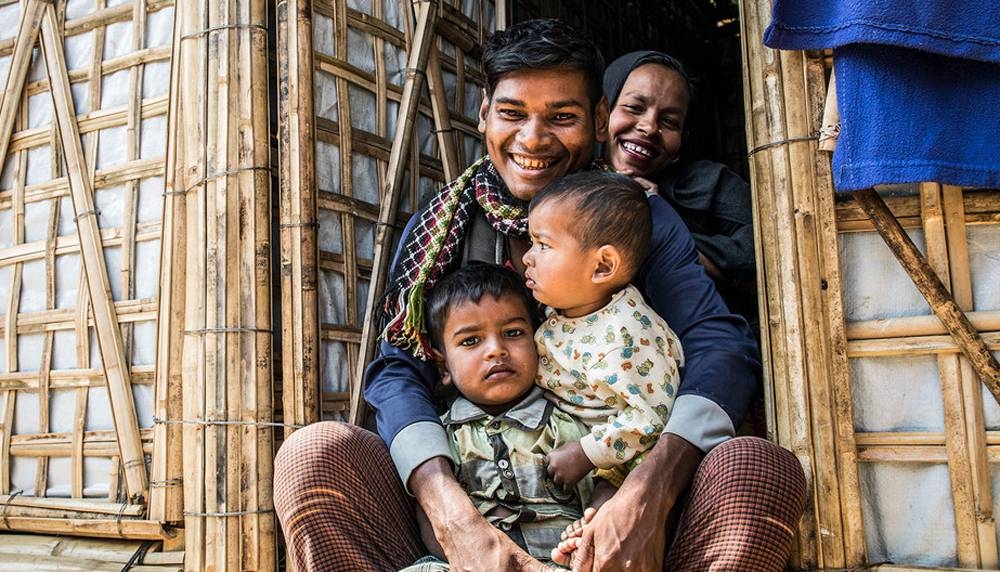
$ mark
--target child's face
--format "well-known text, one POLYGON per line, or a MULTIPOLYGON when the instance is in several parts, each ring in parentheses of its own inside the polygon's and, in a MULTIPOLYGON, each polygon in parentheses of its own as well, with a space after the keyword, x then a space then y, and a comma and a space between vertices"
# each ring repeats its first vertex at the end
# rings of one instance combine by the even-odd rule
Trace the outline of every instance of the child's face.
POLYGON ((548 201, 531 210, 528 220, 531 247, 523 256, 526 283, 536 300, 559 311, 567 317, 579 317, 600 309, 609 301, 611 294, 607 284, 595 282, 595 278, 602 270, 602 259, 598 248, 583 248, 571 230, 577 213, 576 209, 556 201, 548 201))
POLYGON ((538 357, 534 341, 529 311, 520 297, 513 294, 504 294, 499 299, 486 295, 478 303, 464 302, 450 308, 442 332, 442 355, 445 372, 442 378, 443 383, 454 383, 463 396, 492 414, 498 414, 516 403, 533 385, 536 374, 538 357))

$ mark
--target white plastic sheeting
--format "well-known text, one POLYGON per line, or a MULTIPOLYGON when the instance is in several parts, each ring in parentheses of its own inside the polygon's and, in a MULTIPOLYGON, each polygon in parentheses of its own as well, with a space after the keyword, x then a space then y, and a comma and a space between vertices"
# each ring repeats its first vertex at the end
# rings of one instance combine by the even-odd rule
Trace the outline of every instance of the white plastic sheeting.
MULTIPOLYGON (((16 296, 18 319, 37 319, 54 310, 76 310, 85 299, 79 246, 62 248, 52 257, 43 253, 54 248, 51 238, 75 240, 76 228, 72 203, 66 188, 56 193, 35 190, 66 173, 65 161, 56 164, 51 138, 45 137, 31 147, 12 153, 0 163, 0 197, 7 197, 0 209, 0 320, 8 310, 12 295, 16 296), (13 217, 12 192, 19 183, 25 184, 23 221, 13 217), (22 244, 37 254, 13 255, 15 235, 23 231, 22 244), (23 153, 27 164, 23 172, 16 171, 16 153, 23 153), (21 280, 13 292, 15 268, 21 280)), ((143 103, 168 94, 170 61, 162 60, 143 63, 102 76, 99 102, 88 91, 88 77, 96 49, 105 63, 128 56, 139 50, 168 46, 172 40, 173 8, 145 13, 144 45, 136 47, 132 20, 108 23, 102 45, 94 46, 98 36, 92 28, 64 38, 66 65, 76 79, 70 89, 78 117, 100 110, 105 113, 128 111, 132 73, 141 75, 143 103)), ((131 217, 125 206, 132 204, 138 238, 128 261, 120 238, 103 248, 113 300, 154 300, 158 294, 160 241, 158 235, 163 203, 163 176, 145 176, 130 183, 120 180, 95 186, 93 195, 99 227, 120 237, 132 234, 125 227, 131 217), (132 293, 123 282, 122 269, 130 270, 132 293)), ((82 430, 89 432, 114 430, 106 387, 49 387, 44 401, 37 390, 0 391, 0 403, 13 398, 12 438, 40 433, 40 408, 48 405, 48 434, 72 434, 76 429, 75 411, 83 391, 87 398, 82 430)), ((81 370, 78 379, 95 379, 91 371, 100 371, 102 362, 93 327, 86 328, 85 339, 62 317, 48 332, 17 333, 15 373, 81 370), (51 336, 51 354, 44 360, 47 336, 51 336), (89 350, 80 354, 84 342, 89 350)), ((97 174, 113 174, 130 162, 125 120, 82 136, 84 154, 90 154, 95 136, 97 174)), ((135 160, 164 159, 167 117, 162 112, 158 115, 143 114, 137 127, 138 147, 133 151, 135 160)), ((155 362, 156 320, 146 318, 130 323, 126 358, 133 367, 151 368, 155 362)), ((55 112, 49 92, 32 92, 25 97, 26 121, 15 126, 15 131, 32 130, 43 133, 50 132, 55 112)), ((108 496, 115 466, 111 458, 87 457, 83 459, 84 496, 99 498, 108 496)), ((17 455, 10 457, 10 490, 36 496, 38 458, 17 455)), ((50 456, 47 463, 47 497, 65 497, 71 494, 71 457, 50 456)), ((132 386, 140 429, 153 427, 153 388, 148 375, 132 386)), ((17 2, 0 7, 0 41, 14 36, 21 11, 17 2)), ((96 0, 68 0, 65 5, 68 22, 94 13, 98 7, 96 0)), ((29 70, 29 82, 48 78, 40 52, 36 46, 29 70)), ((11 56, 0 57, 0 85, 5 84, 10 70, 11 56)), ((12 361, 0 342, 0 372, 7 372, 12 361)), ((103 7, 131 4, 131 0, 106 0, 103 7)))
MULTIPOLYGON (((909 462, 862 462, 859 466, 863 514, 869 562, 892 562, 930 566, 955 566, 959 565, 954 504, 948 464, 909 462)), ((850 359, 854 423, 856 432, 909 432, 942 434, 945 426, 941 382, 937 354, 894 357, 857 357, 850 359)), ((845 319, 855 321, 925 315, 931 310, 876 231, 841 233, 840 252, 844 290, 845 319)), ((974 309, 978 311, 1000 310, 1000 224, 967 226, 974 309)), ((983 414, 987 431, 1000 431, 1000 408, 990 392, 982 387, 983 414)), ((990 465, 995 510, 1000 511, 1000 467, 990 465)), ((924 252, 924 236, 920 229, 908 229, 908 233, 918 247, 924 252)))
MULTIPOLYGON (((878 233, 872 232, 845 233, 840 236, 840 254, 843 276, 845 318, 848 322, 930 314, 930 308, 878 233)), ((908 234, 920 250, 924 252, 924 240, 922 230, 908 230, 908 234)))

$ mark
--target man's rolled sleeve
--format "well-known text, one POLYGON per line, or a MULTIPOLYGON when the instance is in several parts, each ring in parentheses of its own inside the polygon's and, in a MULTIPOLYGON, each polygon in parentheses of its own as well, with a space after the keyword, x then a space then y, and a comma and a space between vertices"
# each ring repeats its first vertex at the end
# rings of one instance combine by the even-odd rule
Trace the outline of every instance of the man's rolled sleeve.
POLYGON ((389 448, 391 456, 398 473, 408 492, 409 479, 413 472, 418 466, 434 457, 441 456, 451 459, 451 455, 447 434, 440 423, 423 421, 411 424, 401 429, 393 440, 389 448))
POLYGON ((683 438, 704 452, 708 451, 734 436, 734 429, 729 416, 713 400, 697 395, 684 395, 677 398, 673 412, 665 427, 664 432, 675 434, 683 438))

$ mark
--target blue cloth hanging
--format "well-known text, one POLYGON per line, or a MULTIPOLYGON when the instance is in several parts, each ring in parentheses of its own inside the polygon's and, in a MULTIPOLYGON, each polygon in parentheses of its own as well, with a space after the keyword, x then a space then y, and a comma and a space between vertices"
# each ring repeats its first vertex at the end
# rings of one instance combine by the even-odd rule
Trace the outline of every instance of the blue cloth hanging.
POLYGON ((772 22, 764 34, 765 45, 782 49, 813 49, 834 48, 838 104, 841 116, 841 131, 833 159, 834 181, 837 191, 850 191, 880 184, 931 181, 977 188, 1000 188, 1000 2, 963 0, 933 1, 842 0, 835 2, 776 0, 772 22))

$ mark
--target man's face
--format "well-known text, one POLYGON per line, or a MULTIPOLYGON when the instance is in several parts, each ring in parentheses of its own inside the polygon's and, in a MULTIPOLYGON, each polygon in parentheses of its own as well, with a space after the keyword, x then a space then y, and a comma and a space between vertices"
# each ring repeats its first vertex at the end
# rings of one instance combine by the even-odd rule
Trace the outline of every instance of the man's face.
POLYGON ((594 143, 605 138, 608 114, 607 104, 603 97, 595 110, 588 96, 584 72, 579 70, 529 70, 506 73, 498 82, 491 97, 484 100, 480 112, 479 131, 485 135, 489 155, 512 194, 522 200, 529 200, 549 183, 589 165, 592 160, 594 143))

